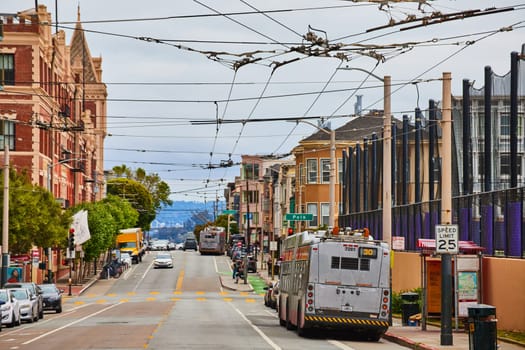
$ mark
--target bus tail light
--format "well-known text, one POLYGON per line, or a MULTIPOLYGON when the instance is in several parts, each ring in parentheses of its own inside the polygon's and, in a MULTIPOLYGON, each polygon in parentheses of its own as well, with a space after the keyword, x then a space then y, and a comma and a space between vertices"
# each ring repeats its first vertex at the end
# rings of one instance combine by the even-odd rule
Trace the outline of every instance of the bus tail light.
POLYGON ((310 283, 307 287, 308 294, 307 292, 306 308, 307 312, 312 313, 314 312, 314 286, 311 284, 310 283))

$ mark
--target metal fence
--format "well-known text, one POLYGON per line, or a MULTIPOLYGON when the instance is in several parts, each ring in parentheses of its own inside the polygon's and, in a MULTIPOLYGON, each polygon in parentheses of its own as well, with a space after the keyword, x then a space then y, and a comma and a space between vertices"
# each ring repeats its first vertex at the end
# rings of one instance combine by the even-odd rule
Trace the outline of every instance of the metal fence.
MULTIPOLYGON (((490 256, 521 258, 525 258, 525 188, 519 188, 453 197, 453 224, 457 224, 459 228, 459 241, 471 241, 484 248, 484 254, 490 256)), ((392 210, 392 236, 404 237, 406 251, 418 251, 417 242, 418 238, 435 239, 435 226, 441 223, 441 200, 394 206, 392 210)), ((376 239, 382 239, 382 209, 339 216, 339 226, 344 227, 368 227, 376 239)))

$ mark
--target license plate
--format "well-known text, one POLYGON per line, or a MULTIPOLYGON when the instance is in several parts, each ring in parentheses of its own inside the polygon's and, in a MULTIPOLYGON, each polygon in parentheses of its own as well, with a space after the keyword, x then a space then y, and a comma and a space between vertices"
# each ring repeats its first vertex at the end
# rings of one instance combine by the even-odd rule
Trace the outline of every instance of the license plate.
POLYGON ((345 312, 352 312, 352 307, 350 306, 345 306, 347 305, 343 306, 342 307, 342 311, 345 312))

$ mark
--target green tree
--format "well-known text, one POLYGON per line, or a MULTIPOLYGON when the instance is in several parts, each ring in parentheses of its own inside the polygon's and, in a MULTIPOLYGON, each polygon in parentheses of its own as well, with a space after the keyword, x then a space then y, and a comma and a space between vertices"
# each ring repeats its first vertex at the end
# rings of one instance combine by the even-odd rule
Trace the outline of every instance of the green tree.
POLYGON ((102 202, 110 212, 118 227, 118 229, 132 228, 137 226, 137 222, 139 218, 139 214, 128 201, 121 198, 117 196, 109 194, 107 197, 102 200, 102 202))
POLYGON ((114 174, 118 177, 123 177, 134 180, 144 185, 152 197, 154 209, 159 210, 164 205, 170 205, 173 203, 169 198, 171 192, 168 184, 162 180, 157 173, 147 174, 143 168, 139 168, 133 171, 125 165, 115 166, 113 169, 114 174))
MULTIPOLYGON (((227 231, 228 221, 228 215, 219 215, 216 220, 215 222, 215 226, 224 227, 227 231)), ((236 234, 239 232, 237 223, 236 222, 234 223, 232 218, 230 218, 230 226, 229 233, 232 234, 236 234)))
POLYGON ((152 222, 156 215, 156 209, 153 203, 153 198, 144 185, 132 179, 122 178, 108 180, 107 187, 107 193, 121 198, 128 201, 131 205, 138 213, 138 217, 137 226, 146 231, 149 230, 151 222, 152 222))
MULTIPOLYGON (((69 217, 63 214, 59 204, 48 191, 38 186, 31 184, 26 172, 18 173, 15 171, 10 171, 9 196, 9 248, 12 253, 26 253, 34 246, 46 247, 61 246, 65 243, 69 226, 71 221, 69 217)), ((1 207, 3 211, 3 191, 0 195, 1 201, 1 207)), ((3 172, 0 172, 2 180, 3 184, 3 172)))

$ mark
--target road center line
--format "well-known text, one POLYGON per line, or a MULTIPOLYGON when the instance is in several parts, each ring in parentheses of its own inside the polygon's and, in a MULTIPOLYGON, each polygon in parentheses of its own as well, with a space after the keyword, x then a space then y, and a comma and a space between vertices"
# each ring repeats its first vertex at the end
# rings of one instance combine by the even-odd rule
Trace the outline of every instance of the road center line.
POLYGON ((229 306, 230 304, 234 310, 255 330, 273 349, 278 350, 283 350, 278 345, 274 343, 271 339, 248 319, 241 311, 232 304, 230 302, 229 306))
POLYGON ((46 333, 42 334, 39 336, 27 341, 21 344, 26 345, 52 334, 76 324, 84 321, 85 320, 97 315, 108 310, 120 305, 122 303, 118 303, 109 306, 94 313, 84 317, 80 319, 63 326, 55 329, 46 333))
POLYGON ((178 277, 176 285, 176 292, 180 292, 182 291, 182 287, 184 276, 184 270, 181 270, 178 277))

